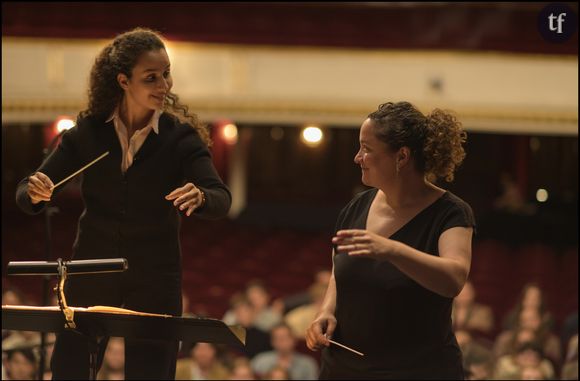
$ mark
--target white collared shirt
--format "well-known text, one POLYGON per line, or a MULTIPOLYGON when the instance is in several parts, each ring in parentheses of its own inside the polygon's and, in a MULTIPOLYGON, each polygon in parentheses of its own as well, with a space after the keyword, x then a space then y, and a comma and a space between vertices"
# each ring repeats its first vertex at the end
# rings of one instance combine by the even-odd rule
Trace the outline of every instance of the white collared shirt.
POLYGON ((118 106, 106 122, 113 120, 115 128, 122 150, 122 156, 121 169, 124 174, 131 165, 132 165, 134 157, 145 141, 151 130, 152 130, 157 134, 159 133, 158 128, 159 119, 161 115, 162 111, 158 110, 155 111, 147 125, 143 128, 134 132, 134 133, 130 140, 128 138, 128 133, 126 127, 118 114, 118 106))

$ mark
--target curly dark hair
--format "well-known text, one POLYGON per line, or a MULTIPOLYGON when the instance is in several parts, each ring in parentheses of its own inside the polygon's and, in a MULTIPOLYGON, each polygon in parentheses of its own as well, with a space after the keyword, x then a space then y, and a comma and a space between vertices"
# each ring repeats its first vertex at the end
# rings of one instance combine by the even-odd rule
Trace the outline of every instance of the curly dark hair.
POLYGON ((465 154, 462 144, 466 141, 466 133, 463 129, 461 123, 449 112, 434 108, 430 115, 425 116, 409 102, 387 102, 379 106, 377 110, 367 116, 374 122, 376 136, 394 151, 406 146, 410 149, 417 170, 425 175, 430 182, 442 177, 448 182, 453 181, 455 171, 463 161, 465 154))
MULTIPOLYGON (((153 50, 166 49, 160 33, 149 29, 139 27, 119 35, 99 53, 94 62, 90 75, 90 84, 88 94, 89 101, 87 109, 80 112, 79 117, 93 116, 106 119, 114 110, 123 97, 124 92, 117 81, 117 74, 122 73, 131 78, 133 68, 142 54, 153 50)), ((164 103, 163 110, 181 122, 189 124, 196 129, 202 140, 210 147, 211 143, 208 127, 200 122, 196 114, 190 114, 186 105, 181 104, 176 94, 168 92, 164 103)))

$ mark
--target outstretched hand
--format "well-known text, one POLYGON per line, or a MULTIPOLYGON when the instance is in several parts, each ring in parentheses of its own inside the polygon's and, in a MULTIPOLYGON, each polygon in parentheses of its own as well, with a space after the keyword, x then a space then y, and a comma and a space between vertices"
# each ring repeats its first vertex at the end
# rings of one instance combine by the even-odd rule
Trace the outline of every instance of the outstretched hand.
POLYGON ((203 205, 205 201, 205 196, 203 192, 192 183, 188 183, 181 187, 177 188, 164 197, 168 200, 174 200, 173 205, 177 207, 182 211, 187 209, 186 214, 189 217, 193 211, 203 205))
POLYGON ((341 230, 336 233, 336 236, 332 238, 332 242, 337 245, 337 252, 345 252, 351 256, 357 256, 374 258, 375 259, 386 260, 390 254, 394 251, 397 242, 374 233, 367 230, 353 229, 346 230, 341 230))

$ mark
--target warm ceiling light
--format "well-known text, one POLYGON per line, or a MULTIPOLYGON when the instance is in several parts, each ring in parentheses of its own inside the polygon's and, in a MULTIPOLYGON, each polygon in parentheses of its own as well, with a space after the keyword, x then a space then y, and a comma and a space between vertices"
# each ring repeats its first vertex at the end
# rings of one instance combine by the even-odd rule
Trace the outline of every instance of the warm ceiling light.
POLYGON ((225 140, 228 144, 234 144, 237 142, 238 136, 238 130, 236 125, 231 123, 224 125, 222 132, 225 140))
POLYGON ((57 121, 56 126, 58 133, 60 133, 66 130, 70 129, 75 126, 76 122, 69 118, 64 117, 57 121))
POLYGON ((548 191, 544 189, 541 188, 537 190, 536 194, 536 198, 538 202, 546 202, 548 199, 548 191))
POLYGON ((305 128, 302 132, 302 140, 308 145, 312 146, 316 146, 320 144, 323 138, 323 133, 321 129, 317 127, 313 126, 310 126, 305 128))

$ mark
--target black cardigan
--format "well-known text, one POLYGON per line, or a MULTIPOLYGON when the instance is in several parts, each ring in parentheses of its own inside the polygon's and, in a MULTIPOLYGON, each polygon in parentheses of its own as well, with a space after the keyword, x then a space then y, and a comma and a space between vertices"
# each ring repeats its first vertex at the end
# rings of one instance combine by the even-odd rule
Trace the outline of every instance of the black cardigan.
MULTIPOLYGON (((73 248, 73 258, 83 259, 123 257, 128 259, 130 268, 177 270, 180 266, 180 253, 179 234, 180 218, 178 209, 164 196, 187 182, 191 182, 205 192, 206 200, 204 206, 191 214, 204 218, 213 219, 225 216, 231 205, 231 195, 214 168, 209 151, 193 127, 179 122, 173 116, 163 113, 159 121, 159 134, 151 131, 125 174, 121 170, 121 147, 112 121, 108 122, 91 117, 79 119, 77 125, 65 133, 59 146, 42 164, 37 170, 46 174, 55 184, 108 150, 110 154, 84 171, 82 181, 81 192, 85 208, 79 220, 77 235, 73 248)), ((17 205, 27 214, 37 214, 46 206, 44 201, 33 206, 27 194, 28 176, 19 183, 16 194, 17 205)), ((61 190, 61 186, 53 192, 53 197, 61 190)))

